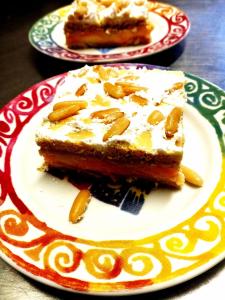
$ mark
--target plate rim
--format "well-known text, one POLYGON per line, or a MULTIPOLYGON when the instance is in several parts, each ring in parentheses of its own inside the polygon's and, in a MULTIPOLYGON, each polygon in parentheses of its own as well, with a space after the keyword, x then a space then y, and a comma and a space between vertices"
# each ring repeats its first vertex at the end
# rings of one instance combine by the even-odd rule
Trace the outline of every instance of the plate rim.
MULTIPOLYGON (((117 291, 117 295, 134 294, 139 294, 163 289, 168 287, 173 286, 186 281, 199 275, 208 270, 221 261, 224 257, 224 250, 221 252, 207 263, 207 264, 204 264, 197 268, 198 271, 196 273, 196 268, 192 270, 192 271, 182 275, 175 278, 176 282, 174 283, 170 283, 170 279, 164 282, 159 284, 155 283, 149 291, 149 285, 133 290, 132 289, 123 291, 117 291), (194 276, 190 274, 193 272, 195 273, 194 276), (202 268, 204 270, 201 270, 201 266, 202 268), (163 287, 159 286, 163 285, 163 287)), ((22 92, 14 98, 6 105, 0 110, 0 113, 14 101, 16 102, 19 97, 26 92, 32 90, 36 87, 40 86, 49 81, 65 75, 66 73, 60 74, 39 82, 22 92)), ((84 294, 101 295, 112 295, 116 292, 114 290, 107 292, 93 292, 95 291, 87 292, 83 292, 76 290, 70 290, 67 286, 66 288, 62 288, 62 286, 57 284, 58 283, 53 282, 52 286, 58 288, 72 291, 75 292, 80 292, 84 294)), ((190 75, 195 78, 199 79, 200 81, 205 82, 212 86, 224 94, 225 94, 225 91, 216 85, 207 80, 204 79, 191 73, 186 73, 186 75, 190 75)), ((127 63, 120 65, 130 66, 134 65, 144 67, 144 66, 156 68, 160 68, 157 66, 145 64, 137 64, 127 63)), ((44 277, 37 276, 38 280, 35 275, 35 280, 46 284, 45 280, 49 281, 44 277), (45 279, 44 280, 39 279, 45 279)), ((18 270, 24 274, 24 268, 22 270, 18 266, 18 270)), ((4 257, 4 256, 0 250, 0 257, 4 257)), ((26 275, 32 278, 32 276, 29 276, 30 272, 26 275)), ((222 155, 222 149, 221 152, 222 155)), ((171 280, 174 281, 174 279, 171 280)))

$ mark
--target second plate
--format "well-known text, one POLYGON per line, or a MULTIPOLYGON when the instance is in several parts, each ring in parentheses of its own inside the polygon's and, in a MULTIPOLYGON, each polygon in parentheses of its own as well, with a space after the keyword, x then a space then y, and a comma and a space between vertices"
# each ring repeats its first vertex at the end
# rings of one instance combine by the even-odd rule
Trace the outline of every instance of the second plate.
POLYGON ((154 28, 151 34, 151 44, 125 47, 108 48, 96 49, 94 48, 78 50, 74 50, 68 49, 65 42, 65 38, 63 30, 63 25, 68 12, 71 8, 71 5, 59 9, 50 13, 37 21, 32 27, 29 33, 29 41, 37 50, 47 55, 60 59, 77 62, 107 62, 124 61, 139 58, 157 53, 167 49, 175 45, 185 38, 190 28, 190 22, 188 16, 183 11, 176 7, 168 4, 157 2, 152 2, 149 13, 149 17, 154 28))

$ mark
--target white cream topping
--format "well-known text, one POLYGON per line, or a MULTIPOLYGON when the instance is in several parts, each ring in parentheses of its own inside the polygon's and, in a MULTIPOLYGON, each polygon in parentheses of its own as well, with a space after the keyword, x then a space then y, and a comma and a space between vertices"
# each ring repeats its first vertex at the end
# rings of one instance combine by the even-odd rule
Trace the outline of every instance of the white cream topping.
POLYGON ((85 14, 82 13, 83 17, 83 22, 95 24, 103 24, 105 19, 110 19, 127 17, 137 19, 144 19, 148 18, 148 0, 117 0, 113 1, 107 0, 77 0, 72 3, 71 12, 70 10, 69 14, 74 14, 74 12, 80 12, 78 11, 85 12, 85 14), (85 6, 85 11, 81 8, 85 6))
POLYGON ((56 129, 52 129, 51 124, 47 118, 36 135, 40 138, 48 138, 61 141, 72 140, 67 134, 73 132, 84 130, 88 130, 94 133, 93 137, 85 138, 82 142, 96 146, 119 141, 127 142, 128 144, 133 145, 137 136, 145 131, 151 132, 151 148, 148 152, 155 153, 160 151, 173 152, 182 152, 182 147, 175 145, 177 139, 182 138, 183 133, 181 124, 178 129, 173 138, 169 139, 165 138, 165 120, 168 115, 175 106, 183 107, 186 100, 186 96, 183 89, 174 91, 169 93, 168 90, 176 83, 185 83, 185 77, 182 72, 174 71, 157 70, 137 69, 133 67, 126 71, 121 71, 120 77, 110 77, 109 82, 114 83, 117 81, 125 81, 124 77, 128 75, 138 76, 138 79, 132 82, 137 86, 145 87, 147 89, 134 93, 148 100, 148 105, 143 106, 130 100, 130 96, 125 96, 123 100, 113 98, 106 95, 103 87, 104 81, 97 83, 89 82, 94 78, 98 79, 98 73, 94 71, 92 67, 86 66, 79 70, 70 71, 66 77, 64 82, 59 86, 53 102, 49 107, 49 113, 56 102, 71 100, 84 100, 88 102, 88 107, 82 110, 68 122, 56 129), (91 119, 91 122, 85 122, 93 112, 110 108, 119 108, 131 122, 128 128, 122 135, 115 135, 106 142, 103 142, 103 136, 108 129, 113 125, 111 124, 105 125, 99 118, 91 119), (148 117, 152 111, 157 109, 162 112, 166 118, 157 125, 150 125, 147 121, 148 117), (85 94, 79 97, 75 96, 77 90, 84 82, 87 87, 85 94), (96 95, 101 96, 104 101, 108 101, 109 106, 96 105, 95 99, 96 95), (80 72, 86 71, 85 76, 79 77, 80 72))

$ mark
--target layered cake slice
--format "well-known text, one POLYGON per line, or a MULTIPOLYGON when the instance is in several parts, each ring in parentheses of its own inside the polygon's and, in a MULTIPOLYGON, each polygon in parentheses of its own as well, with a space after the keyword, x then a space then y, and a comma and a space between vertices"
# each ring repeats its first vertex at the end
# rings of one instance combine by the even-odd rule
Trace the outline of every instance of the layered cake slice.
POLYGON ((180 166, 183 153, 183 107, 186 101, 186 96, 184 88, 185 76, 181 71, 172 71, 131 67, 100 66, 86 66, 78 70, 68 72, 63 83, 58 87, 55 97, 49 107, 49 111, 37 132, 36 141, 40 148, 40 153, 43 157, 47 167, 62 168, 101 174, 108 176, 122 176, 134 178, 141 178, 177 187, 183 186, 184 178, 180 166))
POLYGON ((149 20, 149 9, 147 0, 75 0, 64 25, 64 31, 68 48, 73 48, 102 47, 123 46, 145 44, 150 43, 150 34, 153 28, 153 27, 149 20))

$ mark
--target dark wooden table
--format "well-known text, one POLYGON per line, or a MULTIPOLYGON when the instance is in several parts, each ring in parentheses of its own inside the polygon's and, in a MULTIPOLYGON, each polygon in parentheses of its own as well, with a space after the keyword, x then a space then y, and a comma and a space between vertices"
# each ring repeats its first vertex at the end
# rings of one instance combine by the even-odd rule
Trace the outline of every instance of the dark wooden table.
MULTIPOLYGON (((23 90, 44 79, 80 66, 76 63, 61 61, 44 55, 38 52, 30 46, 27 36, 30 28, 37 19, 57 8, 70 3, 70 1, 57 0, 51 1, 34 0, 29 2, 21 1, 11 1, 1 10, 0 43, 0 68, 1 72, 0 81, 0 108, 23 90)), ((225 89, 225 7, 224 0, 171 0, 166 2, 178 6, 187 12, 192 24, 191 30, 185 42, 165 52, 139 60, 139 62, 171 67, 195 74, 208 80, 225 89)), ((34 300, 65 299, 88 299, 88 296, 63 292, 36 282, 19 273, 0 259, 0 300, 26 300, 30 299, 34 300)), ((168 289, 148 294, 148 298, 153 299, 213 299, 225 299, 224 283, 225 273, 225 261, 221 261, 218 265, 201 275, 187 282, 168 289)), ((145 298, 142 294, 139 298, 145 298)))

